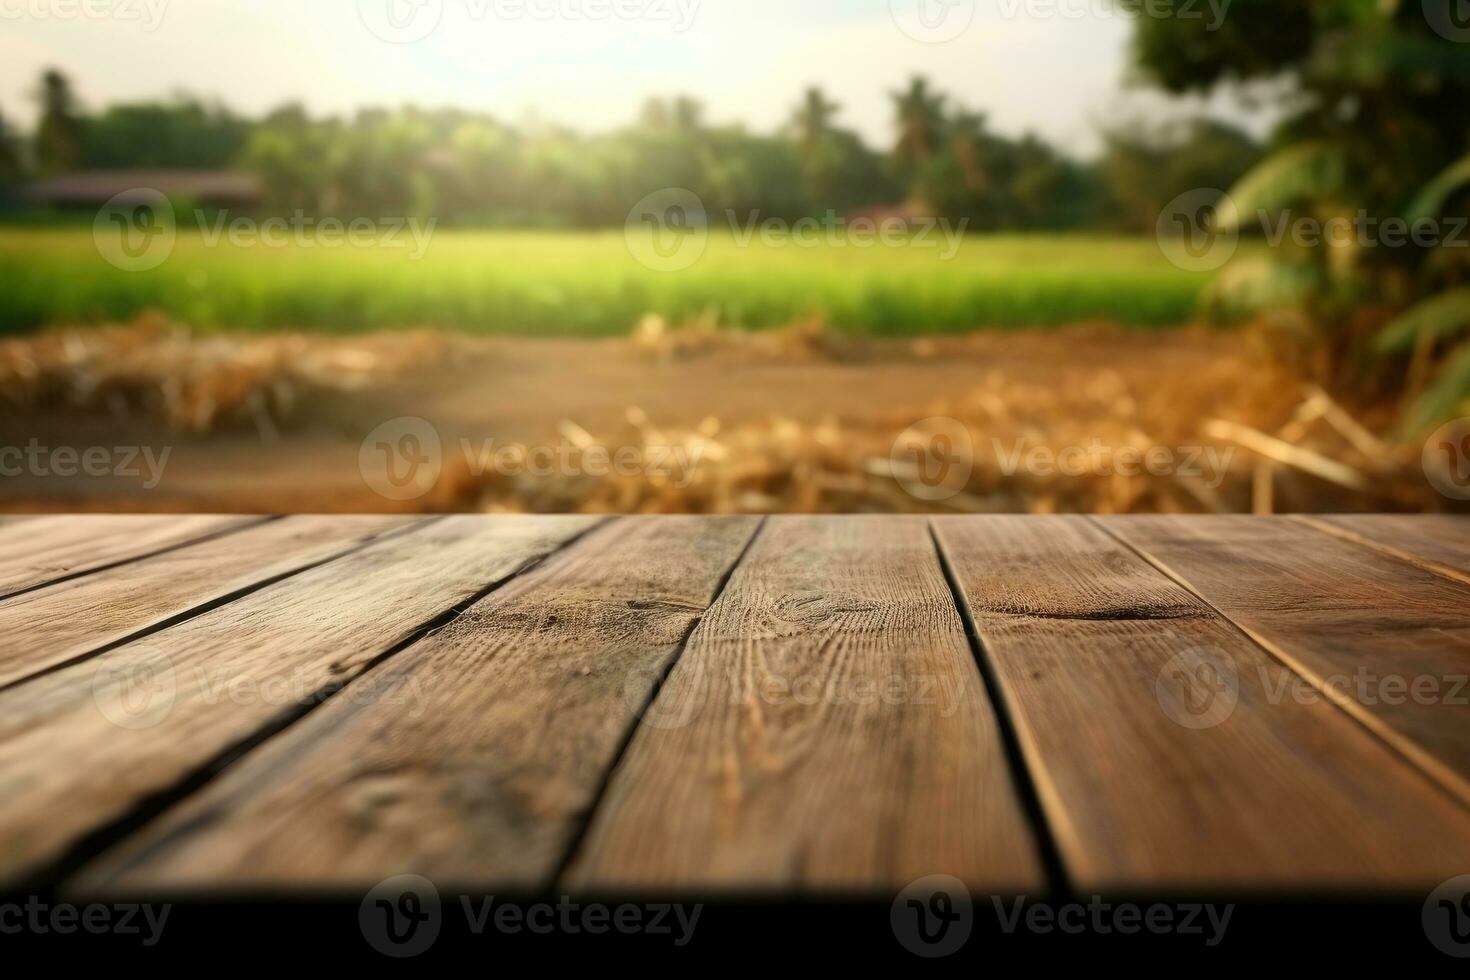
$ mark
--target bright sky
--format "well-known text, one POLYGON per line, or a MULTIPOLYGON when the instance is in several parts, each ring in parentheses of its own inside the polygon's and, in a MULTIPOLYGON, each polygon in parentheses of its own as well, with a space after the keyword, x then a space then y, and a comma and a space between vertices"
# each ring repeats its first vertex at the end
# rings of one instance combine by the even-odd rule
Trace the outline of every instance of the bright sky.
MULTIPOLYGON (((1098 127, 1130 117, 1185 110, 1126 84, 1129 21, 1100 0, 0 0, 0 113, 30 124, 36 78, 50 64, 69 72, 88 106, 154 97, 179 89, 216 97, 252 114, 295 99, 318 111, 343 111, 366 105, 447 104, 488 111, 512 123, 532 115, 594 131, 630 122, 647 97, 686 93, 702 99, 713 122, 744 122, 761 131, 783 124, 806 86, 819 83, 844 108, 839 123, 858 130, 874 146, 887 146, 893 133, 889 93, 919 71, 954 99, 989 115, 993 129, 1011 135, 1033 130, 1077 154, 1096 149, 1098 127)), ((1215 111, 1245 121, 1232 100, 1220 99, 1215 111)))

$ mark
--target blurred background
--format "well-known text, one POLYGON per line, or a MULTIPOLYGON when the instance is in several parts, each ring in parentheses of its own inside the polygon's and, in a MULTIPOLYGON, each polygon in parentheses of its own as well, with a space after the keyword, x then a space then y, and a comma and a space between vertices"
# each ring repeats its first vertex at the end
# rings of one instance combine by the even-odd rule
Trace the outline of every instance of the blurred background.
POLYGON ((1172 512, 1463 510, 1470 485, 1470 3, 1457 0, 374 0, 310 7, 287 0, 0 0, 0 509, 9 511, 1172 512))

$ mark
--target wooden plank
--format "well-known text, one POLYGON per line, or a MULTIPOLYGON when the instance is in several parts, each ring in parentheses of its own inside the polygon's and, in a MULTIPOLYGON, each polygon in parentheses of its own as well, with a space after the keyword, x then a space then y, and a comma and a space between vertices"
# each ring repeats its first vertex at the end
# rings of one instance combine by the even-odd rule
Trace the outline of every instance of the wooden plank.
POLYGON ((206 615, 0 694, 0 883, 56 874, 87 856, 68 849, 101 846, 83 837, 116 821, 134 819, 146 808, 228 754, 308 710, 326 691, 351 680, 428 623, 595 525, 589 518, 462 518, 447 519, 385 540, 223 606, 206 615))
POLYGON ((531 890, 548 887, 657 679, 715 595, 759 523, 757 519, 633 518, 613 524, 467 611, 454 623, 387 661, 371 678, 375 688, 406 695, 389 704, 342 696, 244 762, 208 789, 86 872, 81 885, 135 888, 196 888, 224 878, 235 884, 360 888, 407 869, 434 879, 531 890))
POLYGON ((127 516, 63 516, 40 518, 6 530, 5 547, 0 552, 0 599, 61 579, 151 554, 260 522, 264 518, 231 516, 127 516))
POLYGON ((1386 553, 1464 582, 1470 583, 1470 517, 1446 515, 1361 515, 1345 516, 1302 517, 1297 519, 1326 531, 1379 549, 1386 553))
POLYGON ((1083 518, 959 517, 935 519, 936 530, 986 649, 1069 875, 1085 892, 1136 888, 1203 891, 1234 888, 1431 887, 1470 864, 1470 811, 1324 699, 1295 700, 1305 684, 1194 596, 1083 518), (1211 704, 1206 682, 1225 683, 1211 704), (1177 695, 1196 697, 1194 713, 1177 695))
POLYGON ((1464 800, 1470 801, 1470 586, 1289 519, 1136 517, 1104 519, 1103 526, 1197 593, 1327 696, 1464 800))
POLYGON ((1041 863, 1004 757, 1002 741, 968 640, 923 518, 781 518, 773 518, 693 638, 620 764, 563 885, 577 889, 714 889, 895 890, 922 876, 943 872, 999 892, 1035 891, 1044 885, 1041 863))
POLYGON ((260 583, 326 559, 388 531, 408 527, 412 520, 400 517, 297 517, 263 524, 94 574, 26 593, 0 605, 0 634, 9 638, 0 649, 0 687, 8 686, 43 669, 50 669, 260 583))

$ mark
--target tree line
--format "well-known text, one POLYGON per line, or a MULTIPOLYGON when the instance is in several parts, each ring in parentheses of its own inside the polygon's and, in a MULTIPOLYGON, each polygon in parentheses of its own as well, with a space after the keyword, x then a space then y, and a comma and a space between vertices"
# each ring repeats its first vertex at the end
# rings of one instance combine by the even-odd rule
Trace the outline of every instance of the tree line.
POLYGON ((23 135, 0 118, 0 187, 76 171, 135 169, 237 169, 260 177, 266 210, 347 216, 433 215, 446 224, 548 227, 606 227, 622 224, 632 204, 658 187, 687 187, 713 210, 791 219, 893 206, 967 222, 976 230, 1105 228, 1148 231, 1166 201, 1190 188, 1227 186, 1262 155, 1262 148, 1235 127, 1201 118, 1164 127, 1135 122, 1106 132, 1104 152, 1094 161, 1076 161, 1033 134, 1011 139, 990 130, 987 119, 919 78, 890 95, 894 128, 892 146, 875 149, 841 123, 841 105, 815 86, 795 100, 787 124, 774 134, 706 122, 701 103, 687 97, 650 100, 632 124, 602 134, 585 134, 553 124, 510 125, 486 114, 455 109, 365 109, 350 116, 313 116, 301 105, 286 105, 255 119, 191 96, 86 111, 64 73, 44 72, 35 94, 41 108, 34 131, 23 135))

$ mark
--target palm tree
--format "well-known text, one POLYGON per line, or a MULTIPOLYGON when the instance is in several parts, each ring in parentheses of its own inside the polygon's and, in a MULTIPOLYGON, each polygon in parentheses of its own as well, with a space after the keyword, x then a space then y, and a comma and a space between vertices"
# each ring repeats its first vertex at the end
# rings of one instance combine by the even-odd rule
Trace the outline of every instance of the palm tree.
POLYGON ((652 132, 688 135, 698 133, 703 127, 703 104, 696 99, 686 96, 679 96, 670 101, 658 98, 650 98, 645 102, 640 115, 640 121, 643 128, 652 132))
POLYGON ((967 189, 972 192, 984 191, 989 182, 985 166, 986 117, 982 114, 967 112, 956 113, 951 125, 950 147, 967 189))
POLYGON ((831 203, 834 186, 847 161, 849 148, 833 121, 840 107, 837 103, 830 101, 819 87, 813 86, 807 90, 802 101, 793 114, 791 126, 799 153, 807 191, 819 202, 831 203))
POLYGON ((792 123, 797 142, 804 158, 810 159, 833 132, 832 122, 840 108, 839 104, 830 101, 819 87, 813 86, 808 89, 801 104, 794 113, 792 123))
POLYGON ((893 93, 899 136, 894 152, 895 158, 906 167, 916 170, 923 167, 932 159, 939 145, 944 122, 944 96, 933 93, 924 77, 915 76, 906 91, 893 93))
POLYGON ((4 116, 0 113, 0 186, 16 183, 22 175, 22 165, 19 148, 19 142, 4 116))
POLYGON ((682 134, 693 134, 699 132, 703 127, 703 116, 704 108, 702 103, 691 97, 681 96, 674 99, 672 110, 672 123, 675 131, 682 134))
POLYGON ((666 132, 670 127, 670 112, 668 104, 662 98, 649 98, 644 104, 640 113, 640 124, 644 129, 654 132, 666 132))
POLYGON ((68 79, 59 71, 52 69, 43 73, 38 97, 42 110, 36 137, 36 164, 39 171, 47 175, 75 169, 81 161, 82 123, 76 101, 68 79))

